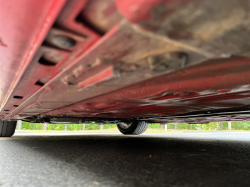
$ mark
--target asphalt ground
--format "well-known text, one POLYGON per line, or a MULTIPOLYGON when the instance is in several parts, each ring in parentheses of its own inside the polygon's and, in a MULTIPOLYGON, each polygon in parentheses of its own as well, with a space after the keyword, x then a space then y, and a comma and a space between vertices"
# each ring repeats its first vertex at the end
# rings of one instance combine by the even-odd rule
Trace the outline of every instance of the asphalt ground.
POLYGON ((11 138, 0 138, 0 186, 6 187, 13 186, 21 187, 38 186, 93 186, 119 186, 152 186, 156 187, 165 186, 183 187, 190 186, 219 186, 221 187, 250 186, 250 132, 205 132, 146 134, 138 136, 125 136, 118 133, 52 133, 48 134, 38 133, 18 133, 11 138))

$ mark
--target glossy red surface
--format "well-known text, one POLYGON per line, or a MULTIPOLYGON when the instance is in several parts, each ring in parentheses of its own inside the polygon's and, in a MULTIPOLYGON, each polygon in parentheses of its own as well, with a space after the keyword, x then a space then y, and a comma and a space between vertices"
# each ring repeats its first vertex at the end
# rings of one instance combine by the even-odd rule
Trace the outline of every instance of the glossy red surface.
POLYGON ((42 1, 26 0, 9 1, 1 0, 0 3, 0 21, 1 25, 0 38, 1 42, 0 49, 0 59, 1 81, 1 98, 0 96, 1 109, 2 111, 10 97, 11 93, 13 92, 26 68, 27 68, 30 62, 43 41, 44 38, 51 27, 59 12, 65 2, 64 0, 46 0, 42 1))

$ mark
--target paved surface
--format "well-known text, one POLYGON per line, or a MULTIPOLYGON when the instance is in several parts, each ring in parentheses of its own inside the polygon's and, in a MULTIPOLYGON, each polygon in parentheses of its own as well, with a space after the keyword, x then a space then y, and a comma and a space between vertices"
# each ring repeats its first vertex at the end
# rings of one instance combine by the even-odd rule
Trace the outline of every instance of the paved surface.
POLYGON ((231 132, 193 132, 189 133, 147 134, 139 136, 125 136, 117 133, 87 134, 37 134, 27 133, 17 134, 11 138, 0 138, 0 186, 8 187, 9 186, 27 187, 32 186, 93 186, 126 186, 130 187, 135 186, 152 186, 156 187, 165 186, 183 187, 194 186, 218 186, 223 187, 250 186, 250 133, 244 132, 231 133, 231 132))

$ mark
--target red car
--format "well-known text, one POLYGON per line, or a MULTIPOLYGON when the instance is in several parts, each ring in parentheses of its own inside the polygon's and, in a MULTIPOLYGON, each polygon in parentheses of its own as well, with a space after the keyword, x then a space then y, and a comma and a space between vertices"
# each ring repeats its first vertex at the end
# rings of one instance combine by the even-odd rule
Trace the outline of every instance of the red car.
POLYGON ((142 134, 147 128, 149 123, 206 123, 216 121, 238 121, 249 120, 250 116, 249 108, 250 104, 250 45, 249 0, 223 0, 217 1, 209 0, 43 0, 0 0, 0 82, 1 89, 0 100, 1 107, 0 114, 0 136, 13 136, 17 120, 21 120, 34 123, 79 123, 96 122, 100 124, 115 123, 123 134, 142 134))

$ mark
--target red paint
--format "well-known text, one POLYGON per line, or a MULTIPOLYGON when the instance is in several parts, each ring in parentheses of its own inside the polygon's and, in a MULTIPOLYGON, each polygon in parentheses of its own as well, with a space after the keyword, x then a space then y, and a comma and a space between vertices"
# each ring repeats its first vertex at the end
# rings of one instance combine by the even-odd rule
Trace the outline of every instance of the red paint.
POLYGON ((83 81, 78 84, 78 89, 81 89, 89 87, 101 82, 110 78, 113 76, 113 67, 108 67, 100 72, 99 73, 87 78, 87 79, 83 81))
POLYGON ((4 43, 0 37, 0 45, 4 47, 7 47, 7 44, 4 43))
POLYGON ((230 92, 232 90, 230 89, 221 89, 216 91, 218 93, 230 92))
MULTIPOLYGON (((66 2, 62 0, 46 0, 42 1, 24 0, 16 0, 14 7, 12 2, 0 0, 0 23, 6 26, 1 29, 0 50, 1 82, 1 110, 0 115, 2 119, 10 120, 20 119, 40 114, 45 117, 54 116, 80 117, 96 119, 101 118, 142 118, 149 117, 155 122, 183 122, 183 119, 171 118, 171 116, 185 113, 229 109, 240 107, 246 108, 250 106, 249 96, 250 90, 250 59, 236 56, 218 59, 209 59, 212 55, 204 54, 197 49, 181 44, 169 39, 165 40, 154 33, 148 33, 134 25, 138 23, 142 26, 149 25, 154 29, 161 25, 166 17, 184 7, 193 0, 133 0, 115 1, 116 7, 113 3, 104 10, 98 7, 93 10, 102 10, 103 16, 111 23, 106 25, 116 25, 102 37, 98 35, 98 30, 86 20, 79 19, 87 4, 88 0, 71 0, 66 2), (148 58, 155 55, 168 53, 167 49, 186 52, 197 64, 190 64, 182 69, 163 72, 153 72, 148 65, 148 58), (53 42, 56 35, 66 36, 77 41, 75 45, 68 49, 62 49, 53 42), (112 20, 112 15, 117 13, 117 9, 123 14, 124 18, 133 23, 129 23, 125 20, 120 23, 121 18, 112 20), (37 85, 37 80, 48 80, 45 85, 37 85), (136 68, 129 69, 130 65, 136 68)), ((199 123, 220 120, 240 120, 250 118, 234 115, 227 117, 222 115, 199 119, 199 123)), ((189 122, 198 122, 190 117, 189 122)))
MULTIPOLYGON (((186 69, 186 74, 181 76, 176 76, 175 74, 165 75, 146 81, 145 81, 112 93, 83 101, 72 105, 67 107, 74 108, 78 106, 83 106, 87 103, 97 102, 106 103, 110 105, 115 101, 116 105, 118 104, 125 107, 127 106, 127 101, 145 101, 145 103, 150 103, 150 105, 142 106, 138 107, 128 108, 124 110, 121 109, 119 110, 120 116, 129 114, 131 117, 136 114, 137 117, 141 117, 149 115, 156 112, 165 107, 156 105, 166 105, 169 109, 170 105, 174 105, 177 110, 173 110, 173 114, 178 114, 186 112, 190 112, 196 110, 204 110, 204 107, 209 107, 210 104, 202 105, 202 98, 213 98, 219 96, 210 96, 202 95, 204 96, 192 99, 196 102, 190 103, 191 99, 186 99, 179 95, 179 100, 166 103, 165 104, 165 100, 160 100, 156 101, 152 100, 150 102, 147 99, 159 93, 190 90, 190 91, 201 92, 199 95, 201 95, 202 91, 217 88, 230 87, 230 88, 240 84, 250 84, 249 80, 245 78, 250 77, 250 74, 246 68, 240 69, 240 71, 245 70, 245 73, 241 72, 241 76, 237 76, 238 74, 237 70, 233 73, 230 66, 224 62, 224 70, 228 70, 231 74, 220 74, 220 72, 213 72, 207 73, 212 76, 208 76, 202 72, 194 71, 197 67, 198 70, 200 65, 191 67, 186 69), (193 79, 189 80, 186 78, 196 76, 199 79, 193 79), (131 111, 138 110, 144 113, 135 113, 131 111), (186 105, 183 101, 187 101, 186 105), (171 82, 172 79, 175 82, 171 82), (235 80, 233 81, 227 81, 229 80, 235 80), (193 109, 194 105, 196 109, 193 109), (180 107, 176 106, 180 105, 180 107)), ((48 115, 55 116, 59 115, 66 114, 62 107, 60 110, 56 110, 45 113, 43 115, 48 115)), ((221 101, 225 97, 225 101, 230 98, 226 96, 222 96, 220 99, 221 101)), ((108 115, 100 113, 99 117, 108 117, 108 115)), ((244 98, 247 96, 240 97, 235 95, 234 98, 244 98)), ((195 97, 198 95, 196 93, 191 97, 195 97)), ((239 64, 242 61, 234 61, 239 64)), ((250 68, 249 64, 245 64, 250 68)), ((175 100, 178 96, 174 97, 175 100)), ((222 64, 218 64, 219 67, 222 64)), ((170 100, 172 98, 167 98, 170 100)), ((213 106, 213 103, 210 105, 213 106)))
POLYGON ((125 16, 127 20, 133 23, 138 23, 143 28, 148 30, 155 31, 159 28, 161 23, 165 18, 173 13, 180 8, 187 5, 196 0, 115 0, 115 2, 117 6, 118 11, 124 16, 125 16))
POLYGON ((108 17, 117 11, 117 9, 114 3, 112 3, 108 6, 109 7, 105 9, 103 13, 104 16, 107 17, 108 17))
POLYGON ((100 110, 107 111, 119 109, 124 107, 122 106, 113 106, 111 107, 103 108, 100 110))
POLYGON ((209 99, 200 100, 201 103, 210 102, 221 101, 230 100, 239 99, 243 98, 250 97, 250 95, 233 95, 231 96, 222 96, 216 97, 209 99))
POLYGON ((200 95, 197 93, 185 93, 179 92, 181 93, 176 92, 178 93, 170 94, 169 94, 165 96, 152 99, 153 100, 164 100, 178 98, 179 98, 194 97, 200 95))
POLYGON ((8 42, 8 48, 1 48, 0 54, 1 76, 1 95, 0 101, 2 110, 5 105, 10 98, 12 92, 13 92, 25 70, 27 68, 35 53, 41 44, 47 33, 54 21, 63 5, 66 0, 49 0, 39 1, 27 0, 10 1, 0 0, 1 7, 0 14, 0 19, 1 25, 5 25, 1 29, 1 35, 4 39, 6 44, 8 42))
POLYGON ((115 0, 115 2, 119 11, 124 15, 125 15, 128 20, 132 22, 139 22, 147 20, 151 18, 151 12, 156 6, 162 2, 162 0, 133 0, 135 1, 125 0, 121 1, 119 0, 115 0))

